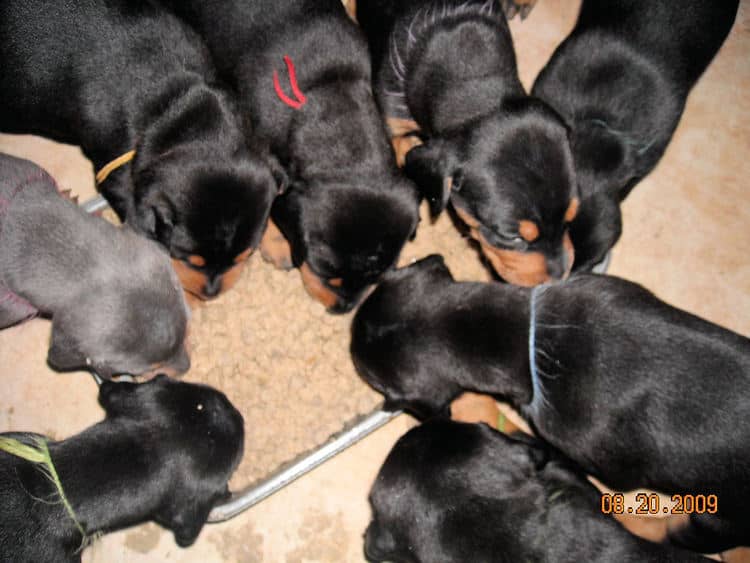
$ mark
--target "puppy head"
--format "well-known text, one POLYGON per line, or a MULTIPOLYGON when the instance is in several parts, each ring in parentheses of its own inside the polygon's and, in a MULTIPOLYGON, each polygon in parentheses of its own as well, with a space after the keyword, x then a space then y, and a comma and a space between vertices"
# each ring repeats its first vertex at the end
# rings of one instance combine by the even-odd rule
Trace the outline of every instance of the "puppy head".
POLYGON ((235 163, 225 165, 192 161, 177 151, 145 169, 139 169, 135 178, 136 192, 136 211, 134 227, 167 248, 174 261, 174 266, 186 290, 203 299, 213 298, 236 282, 246 260, 258 245, 267 221, 272 201, 277 191, 277 183, 269 167, 257 159, 242 158, 235 163))
POLYGON ((98 277, 81 280, 79 291, 72 293, 66 303, 53 313, 51 341, 48 353, 48 362, 56 370, 92 369, 106 379, 118 374, 142 374, 156 369, 176 373, 184 373, 191 365, 184 345, 189 314, 181 287, 165 253, 156 244, 141 237, 127 227, 116 230, 113 237, 114 251, 99 256, 98 277))
POLYGON ((440 352, 427 345, 421 337, 425 322, 429 324, 429 313, 420 308, 423 302, 418 296, 434 296, 454 281, 441 256, 432 255, 404 268, 390 272, 363 303, 353 319, 350 349, 353 362, 360 376, 377 391, 384 395, 386 410, 405 409, 422 419, 447 414, 450 401, 462 392, 460 386, 446 377, 442 377, 431 369, 432 362, 439 361, 440 352))
POLYGON ((116 422, 118 434, 132 430, 140 441, 148 441, 147 447, 154 464, 169 468, 169 478, 162 489, 163 496, 159 505, 150 517, 162 525, 173 530, 177 544, 184 548, 194 542, 214 505, 228 494, 227 484, 243 454, 244 424, 242 416, 232 405, 224 394, 207 386, 173 381, 162 375, 146 383, 139 384, 104 382, 100 388, 99 401, 106 412, 106 422, 116 422))
POLYGON ((365 534, 365 553, 369 561, 426 561, 459 562, 478 560, 495 560, 501 552, 504 560, 525 561, 520 530, 544 498, 544 489, 533 479, 546 461, 545 451, 539 446, 517 441, 482 425, 457 423, 449 420, 432 420, 412 429, 396 443, 377 476, 369 496, 373 516, 365 534))
POLYGON ((513 284, 531 286, 550 280, 568 277, 573 263, 573 247, 568 234, 568 227, 578 211, 578 194, 567 130, 562 120, 548 107, 536 99, 505 102, 503 113, 471 124, 471 128, 415 148, 407 154, 405 171, 423 190, 430 203, 433 214, 438 213, 450 202, 499 275, 513 284))
POLYGON ((383 274, 395 264, 406 241, 415 231, 418 219, 418 205, 416 193, 409 181, 399 178, 386 178, 376 186, 357 186, 340 184, 314 185, 302 189, 293 187, 277 199, 273 209, 273 219, 290 243, 294 265, 300 268, 307 290, 333 313, 347 312, 356 305, 367 287, 377 282, 383 274))

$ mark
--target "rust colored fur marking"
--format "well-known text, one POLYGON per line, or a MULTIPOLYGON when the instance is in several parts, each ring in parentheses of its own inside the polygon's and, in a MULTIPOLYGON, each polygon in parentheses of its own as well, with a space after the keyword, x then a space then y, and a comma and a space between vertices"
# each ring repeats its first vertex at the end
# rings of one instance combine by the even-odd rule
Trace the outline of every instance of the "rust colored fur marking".
POLYGON ((567 223, 572 222, 578 214, 579 206, 579 202, 578 198, 573 198, 570 203, 566 211, 564 218, 567 223))
POLYGON ((421 130, 415 121, 397 118, 387 118, 386 121, 391 136, 391 140, 396 157, 397 164, 400 168, 404 167, 406 154, 413 148, 422 144, 422 140, 413 134, 421 130))
POLYGON ((528 242, 532 242, 536 240, 539 236, 539 230, 537 225, 533 221, 527 220, 521 220, 519 223, 519 233, 523 239, 528 242))
MULTIPOLYGON (((501 412, 494 398, 490 396, 469 392, 465 392, 451 403, 451 418, 457 421, 471 423, 477 423, 484 422, 493 428, 498 429, 498 422, 500 418, 501 412)), ((506 433, 510 433, 520 430, 513 423, 505 419, 502 431, 506 433)))
POLYGON ((343 4, 348 16, 357 24, 356 11, 356 0, 342 0, 343 4))
POLYGON ((184 289, 197 297, 204 298, 203 293, 203 289, 206 285, 207 279, 205 275, 191 267, 185 262, 181 260, 172 259, 173 268, 177 274, 184 289))
MULTIPOLYGON (((547 269, 546 259, 541 252, 522 252, 504 249, 493 246, 482 236, 479 230, 479 222, 472 215, 458 207, 454 207, 458 216, 469 228, 470 236, 480 243, 483 253, 489 261, 495 271, 504 279, 510 283, 517 285, 530 287, 544 283, 551 279, 547 269)), ((562 279, 568 278, 572 268, 574 257, 574 248, 567 232, 563 238, 563 247, 568 256, 568 267, 562 279)))
POLYGON ((261 253, 264 260, 273 264, 277 269, 288 270, 292 268, 291 251, 289 244, 273 221, 269 218, 266 230, 260 243, 261 253))
POLYGON ((198 255, 192 255, 188 256, 187 261, 190 265, 194 266, 199 267, 205 266, 206 262, 204 258, 202 256, 198 255))
POLYGON ((327 308, 333 307, 338 301, 336 294, 326 287, 319 277, 312 272, 307 263, 303 263, 299 268, 303 283, 309 295, 321 303, 327 308))
MULTIPOLYGON (((199 266, 199 264, 190 260, 191 256, 188 260, 189 263, 176 259, 172 259, 173 268, 177 274, 184 289, 194 296, 204 300, 210 298, 204 294, 204 289, 208 281, 207 276, 189 265, 199 266)), ((249 248, 235 258, 235 265, 222 274, 221 279, 221 288, 220 293, 227 291, 236 284, 243 269, 248 257, 253 253, 254 248, 249 248)))
POLYGON ((341 278, 332 278, 328 280, 328 285, 332 286, 333 287, 341 287, 343 284, 343 279, 341 278))

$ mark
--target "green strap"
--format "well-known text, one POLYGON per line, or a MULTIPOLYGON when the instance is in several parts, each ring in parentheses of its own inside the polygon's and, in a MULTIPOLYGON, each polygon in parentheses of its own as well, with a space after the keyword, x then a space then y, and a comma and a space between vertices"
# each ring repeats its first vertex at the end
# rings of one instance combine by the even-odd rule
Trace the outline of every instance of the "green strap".
POLYGON ((83 544, 86 544, 87 536, 85 530, 76 517, 75 513, 65 494, 58 474, 52 461, 46 438, 38 437, 34 437, 35 446, 25 444, 15 439, 0 436, 0 450, 4 451, 14 456, 28 461, 43 466, 45 475, 52 481, 56 488, 62 503, 73 521, 76 527, 83 537, 83 544))
POLYGON ((498 414, 497 425, 497 429, 502 432, 505 433, 505 429, 507 418, 505 414, 501 411, 498 414))

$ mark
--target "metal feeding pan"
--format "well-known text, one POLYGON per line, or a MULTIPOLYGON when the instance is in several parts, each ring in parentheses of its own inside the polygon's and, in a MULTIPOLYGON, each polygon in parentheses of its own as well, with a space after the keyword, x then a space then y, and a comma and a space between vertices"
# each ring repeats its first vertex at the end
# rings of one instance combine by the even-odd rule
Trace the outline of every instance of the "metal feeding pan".
MULTIPOLYGON (((377 408, 367 414, 350 418, 348 423, 344 420, 336 433, 321 445, 296 456, 292 460, 280 464, 260 478, 232 493, 230 498, 214 508, 209 517, 209 522, 222 522, 232 518, 268 497, 359 441, 399 414, 398 412, 388 413, 377 408)), ((109 208, 106 201, 101 195, 82 203, 82 208, 90 213, 99 213, 109 208)), ((129 376, 122 376, 119 381, 133 381, 129 376)), ((96 374, 92 374, 99 385, 102 381, 96 374)))

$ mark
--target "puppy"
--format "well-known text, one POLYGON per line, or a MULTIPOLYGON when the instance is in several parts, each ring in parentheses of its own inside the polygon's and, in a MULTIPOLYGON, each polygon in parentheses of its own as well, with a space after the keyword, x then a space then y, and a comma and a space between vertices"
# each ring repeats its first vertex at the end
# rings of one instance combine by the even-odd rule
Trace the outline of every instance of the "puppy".
POLYGON ((268 145, 287 175, 287 188, 275 201, 272 210, 273 225, 264 241, 265 255, 280 266, 299 268, 307 290, 333 312, 346 312, 358 302, 363 291, 395 263, 405 242, 416 231, 419 196, 414 186, 399 173, 372 93, 369 54, 359 31, 348 17, 340 0, 231 0, 219 3, 194 0, 168 0, 163 2, 196 28, 210 47, 221 76, 236 89, 253 143, 268 145))
POLYGON ((434 216, 450 203, 498 274, 511 283, 529 286, 568 276, 575 256, 567 228, 577 213, 578 194, 566 127, 561 118, 546 104, 526 94, 518 77, 512 38, 499 0, 358 0, 357 15, 371 45, 377 97, 387 119, 397 152, 405 153, 405 173, 414 179, 429 199, 434 216))
POLYGON ((59 194, 53 179, 45 171, 28 161, 0 154, 0 328, 8 327, 39 313, 52 317, 52 335, 47 360, 53 368, 60 370, 91 369, 107 379, 121 373, 141 374, 158 369, 178 374, 186 371, 190 365, 185 346, 188 312, 183 292, 166 253, 153 242, 139 236, 127 226, 118 228, 97 217, 92 216, 59 194))
POLYGON ((455 283, 440 256, 432 256, 389 275, 362 305, 353 322, 351 352, 359 374, 386 398, 388 409, 405 408, 424 418, 441 412, 464 390, 492 395, 514 406, 536 434, 566 454, 586 471, 617 491, 643 487, 669 494, 715 494, 718 498, 718 513, 693 514, 685 528, 674 532, 673 540, 697 552, 716 553, 737 545, 750 545, 750 523, 746 512, 750 497, 750 340, 670 306, 638 285, 611 276, 581 275, 565 283, 541 286, 531 290, 498 284, 455 283))
MULTIPOLYGON (((104 382, 100 389, 99 401, 106 412, 106 419, 78 434, 59 442, 50 441, 48 446, 52 461, 73 514, 66 512, 55 486, 39 466, 0 450, 0 497, 4 510, 0 525, 0 559, 4 561, 35 561, 78 562, 83 539, 78 522, 87 536, 113 531, 152 520, 173 531, 176 543, 184 548, 196 540, 214 504, 228 495, 227 483, 242 457, 244 430, 242 417, 223 394, 207 386, 175 382, 161 375, 146 384, 104 382)), ((1 434, 31 445, 40 435, 26 433, 1 434)))
POLYGON ((96 168, 101 191, 122 220, 168 249, 187 289, 201 298, 213 297, 236 281, 240 263, 258 246, 277 187, 269 165, 248 152, 237 111, 225 93, 214 86, 214 72, 207 51, 197 36, 173 16, 162 11, 147 0, 72 2, 64 0, 7 0, 0 7, 0 60, 4 61, 0 87, 0 130, 12 133, 33 133, 80 146, 96 168))
POLYGON ((365 534, 365 553, 369 561, 420 562, 488 562, 504 561, 595 562, 697 562, 710 560, 670 546, 651 543, 631 535, 614 520, 601 512, 601 495, 579 470, 543 444, 525 436, 509 437, 486 426, 435 419, 411 430, 396 443, 378 474, 370 494, 373 518, 365 534))
POLYGON ((586 271, 601 261, 620 236, 622 228, 619 204, 636 184, 654 168, 663 154, 682 115, 688 94, 719 49, 734 23, 739 0, 716 2, 708 0, 688 0, 684 2, 654 2, 646 0, 584 0, 577 24, 567 39, 560 45, 536 80, 532 93, 556 109, 564 118, 571 131, 571 142, 581 200, 581 211, 571 225, 571 236, 576 253, 575 270, 586 271))

